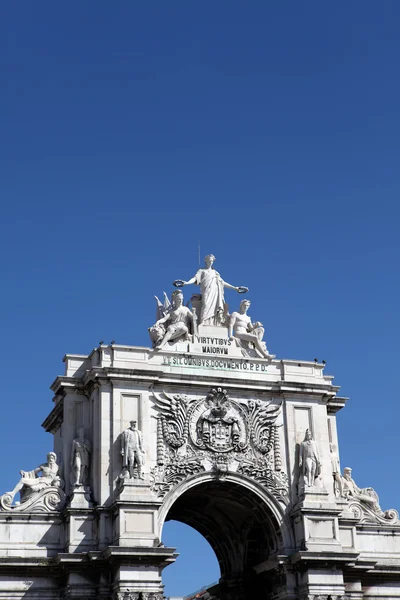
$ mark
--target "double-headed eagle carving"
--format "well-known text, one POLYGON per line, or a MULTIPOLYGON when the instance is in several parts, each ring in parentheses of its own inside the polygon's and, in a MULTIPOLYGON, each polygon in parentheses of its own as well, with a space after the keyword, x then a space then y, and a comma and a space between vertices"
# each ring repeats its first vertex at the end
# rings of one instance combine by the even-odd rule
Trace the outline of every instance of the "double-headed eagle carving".
POLYGON ((272 399, 268 401, 260 400, 241 401, 231 400, 228 396, 227 391, 221 388, 212 388, 205 398, 199 398, 178 394, 172 395, 165 391, 158 393, 153 389, 153 393, 161 422, 163 437, 166 443, 172 450, 177 450, 189 441, 197 449, 218 452, 244 452, 250 445, 261 454, 265 454, 272 450, 274 440, 274 432, 273 427, 281 408, 281 403, 274 403, 272 399))

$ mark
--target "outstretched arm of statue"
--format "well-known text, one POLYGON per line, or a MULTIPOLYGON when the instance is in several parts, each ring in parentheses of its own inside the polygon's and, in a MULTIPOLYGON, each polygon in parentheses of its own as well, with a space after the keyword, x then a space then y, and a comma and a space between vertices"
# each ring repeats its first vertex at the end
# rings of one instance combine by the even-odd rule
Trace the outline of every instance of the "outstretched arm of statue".
POLYGON ((174 286, 180 288, 178 287, 182 287, 186 285, 195 284, 197 283, 197 279, 195 275, 194 277, 187 281, 181 280, 175 280, 173 283, 174 286))
POLYGON ((223 280, 222 279, 223 286, 229 289, 232 289, 239 292, 240 287, 234 286, 228 283, 223 280))
POLYGON ((249 291, 247 287, 245 286, 234 286, 228 283, 221 279, 223 286, 229 289, 232 289, 238 292, 239 293, 245 293, 249 291))

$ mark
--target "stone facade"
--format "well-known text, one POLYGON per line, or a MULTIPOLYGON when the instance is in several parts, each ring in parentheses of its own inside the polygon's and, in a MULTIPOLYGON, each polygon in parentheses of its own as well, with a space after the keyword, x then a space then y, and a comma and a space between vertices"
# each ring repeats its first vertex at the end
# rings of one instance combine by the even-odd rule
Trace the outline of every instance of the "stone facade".
POLYGON ((101 344, 88 355, 65 355, 65 373, 52 383, 55 405, 42 426, 54 435, 54 458, 30 472, 25 472, 14 490, 0 497, 0 599, 91 600, 159 600, 163 599, 162 571, 176 559, 175 549, 161 544, 164 520, 177 519, 194 527, 207 538, 216 553, 221 569, 220 583, 211 590, 211 597, 226 600, 265 598, 272 600, 367 600, 400 598, 400 527, 396 510, 382 510, 376 492, 371 488, 359 489, 348 469, 340 476, 336 414, 346 403, 320 363, 274 359, 262 341, 262 323, 247 321, 248 302, 235 319, 245 317, 250 338, 235 328, 220 298, 209 299, 207 312, 197 305, 199 297, 193 297, 192 308, 182 312, 180 295, 176 304, 158 303, 158 321, 150 330, 154 348, 101 344), (16 505, 14 495, 20 490, 22 503, 16 505), (207 313, 207 324, 195 316, 207 313))

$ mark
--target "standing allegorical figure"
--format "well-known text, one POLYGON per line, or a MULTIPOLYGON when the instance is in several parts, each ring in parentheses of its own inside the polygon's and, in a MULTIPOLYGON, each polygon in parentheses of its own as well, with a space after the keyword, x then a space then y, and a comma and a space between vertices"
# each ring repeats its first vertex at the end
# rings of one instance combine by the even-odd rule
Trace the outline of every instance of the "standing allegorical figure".
POLYGON ((123 431, 121 435, 121 454, 123 458, 123 469, 121 474, 121 478, 124 479, 129 477, 133 479, 133 472, 136 465, 138 478, 144 479, 144 476, 142 472, 143 458, 142 433, 137 428, 137 422, 133 419, 130 423, 130 427, 123 431))
POLYGON ((332 472, 334 481, 334 487, 335 495, 343 496, 343 490, 342 479, 340 473, 339 459, 337 454, 335 445, 330 442, 330 452, 332 468, 332 472))
POLYGON ((84 436, 84 428, 80 427, 78 430, 78 437, 73 440, 70 463, 71 469, 71 481, 74 486, 81 486, 79 485, 87 486, 89 483, 89 475, 91 451, 91 444, 84 436))
POLYGON ((199 285, 201 293, 201 311, 199 324, 206 325, 213 325, 220 326, 223 322, 225 309, 224 288, 233 289, 240 293, 248 292, 248 288, 241 286, 237 287, 225 282, 217 271, 213 268, 213 264, 216 259, 214 255, 211 254, 205 257, 205 268, 199 269, 194 277, 192 277, 189 281, 177 280, 173 283, 176 287, 180 287, 191 284, 199 285))
POLYGON ((299 467, 304 478, 304 482, 307 487, 313 487, 315 483, 315 480, 319 475, 321 471, 321 463, 318 448, 316 443, 313 439, 310 431, 307 428, 304 439, 300 446, 299 467))

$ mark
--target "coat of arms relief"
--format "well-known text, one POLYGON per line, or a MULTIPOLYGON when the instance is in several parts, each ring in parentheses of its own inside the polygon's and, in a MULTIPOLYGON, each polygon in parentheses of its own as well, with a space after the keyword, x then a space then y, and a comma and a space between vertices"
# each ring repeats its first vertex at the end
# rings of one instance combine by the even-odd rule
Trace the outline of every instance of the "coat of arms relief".
POLYGON ((209 471, 217 478, 224 478, 229 471, 242 474, 257 481, 266 487, 280 500, 286 503, 288 496, 288 485, 287 476, 282 470, 279 436, 279 427, 276 423, 281 410, 281 403, 271 398, 266 400, 234 400, 229 397, 227 391, 221 388, 211 389, 206 397, 171 394, 164 390, 159 392, 153 388, 152 392, 154 397, 158 416, 157 447, 157 466, 151 471, 152 487, 159 497, 163 497, 168 491, 185 479, 196 473, 209 471))

